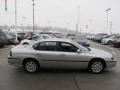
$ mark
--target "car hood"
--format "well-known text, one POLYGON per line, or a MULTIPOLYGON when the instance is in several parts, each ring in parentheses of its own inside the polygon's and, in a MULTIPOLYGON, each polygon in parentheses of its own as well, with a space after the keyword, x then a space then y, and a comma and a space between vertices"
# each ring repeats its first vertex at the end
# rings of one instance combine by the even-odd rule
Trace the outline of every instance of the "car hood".
POLYGON ((102 39, 107 41, 110 40, 114 40, 111 38, 104 38, 106 39, 102 39))
POLYGON ((89 55, 90 54, 93 56, 98 57, 101 58, 99 57, 106 58, 107 57, 108 59, 108 57, 111 58, 112 58, 112 54, 106 51, 99 49, 91 48, 90 47, 91 51, 89 51, 89 55))
POLYGON ((81 43, 88 43, 88 41, 86 40, 74 39, 74 41, 81 43))

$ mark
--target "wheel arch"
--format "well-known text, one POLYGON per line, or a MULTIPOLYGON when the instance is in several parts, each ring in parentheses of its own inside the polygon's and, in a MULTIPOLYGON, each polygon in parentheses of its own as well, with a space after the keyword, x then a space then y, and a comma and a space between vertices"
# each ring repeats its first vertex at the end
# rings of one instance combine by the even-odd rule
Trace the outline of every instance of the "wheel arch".
POLYGON ((36 62, 36 64, 37 62, 40 67, 40 64, 38 60, 34 58, 26 58, 22 61, 22 65, 24 65, 27 61, 32 60, 36 62))
POLYGON ((94 61, 98 60, 103 62, 104 64, 104 68, 106 68, 106 63, 104 59, 100 58, 95 58, 91 59, 88 63, 88 69, 90 65, 93 61, 94 61))
POLYGON ((108 39, 107 44, 109 44, 113 41, 111 40, 109 40, 108 39))

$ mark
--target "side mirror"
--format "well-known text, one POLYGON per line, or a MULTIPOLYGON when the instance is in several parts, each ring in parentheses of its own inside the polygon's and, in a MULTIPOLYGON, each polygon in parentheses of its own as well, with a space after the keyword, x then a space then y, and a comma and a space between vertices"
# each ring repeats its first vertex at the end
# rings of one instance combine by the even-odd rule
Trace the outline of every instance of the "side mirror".
POLYGON ((83 51, 79 49, 78 48, 77 53, 81 53, 83 51))

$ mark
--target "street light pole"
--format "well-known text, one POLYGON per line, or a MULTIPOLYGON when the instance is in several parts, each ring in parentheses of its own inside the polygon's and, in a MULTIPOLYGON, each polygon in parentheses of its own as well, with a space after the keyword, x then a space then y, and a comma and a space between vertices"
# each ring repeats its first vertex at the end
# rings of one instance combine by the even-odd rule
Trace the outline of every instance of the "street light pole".
POLYGON ((110 23, 110 34, 112 34, 112 20, 110 23))
MULTIPOLYGON (((109 20, 109 11, 112 9, 110 8, 109 8, 105 10, 107 14, 107 21, 106 32, 108 30, 108 26, 109 20)), ((111 35, 111 32, 110 33, 111 35)))
POLYGON ((7 12, 7 0, 5 0, 5 9, 7 12))
POLYGON ((23 21, 23 24, 21 24, 23 28, 23 32, 26 32, 24 31, 25 27, 25 21, 27 17, 22 17, 23 21))
POLYGON ((33 32, 35 32, 35 20, 34 9, 35 4, 34 0, 32 0, 33 2, 33 32))
POLYGON ((76 26, 76 35, 78 33, 79 27, 79 10, 80 6, 79 5, 77 6, 78 12, 78 18, 76 26))
POLYGON ((17 0, 15 0, 15 30, 16 38, 16 42, 18 42, 17 35, 17 28, 18 30, 17 25, 17 0))
POLYGON ((15 26, 17 32, 17 0, 15 0, 15 26))

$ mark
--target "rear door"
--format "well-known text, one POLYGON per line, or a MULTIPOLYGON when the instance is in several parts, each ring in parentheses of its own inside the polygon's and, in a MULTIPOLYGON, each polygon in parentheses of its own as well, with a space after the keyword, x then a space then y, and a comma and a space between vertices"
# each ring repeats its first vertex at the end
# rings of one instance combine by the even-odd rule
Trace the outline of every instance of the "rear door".
POLYGON ((34 47, 36 47, 36 51, 37 53, 36 54, 40 61, 41 68, 42 67, 55 67, 58 65, 56 63, 58 59, 59 54, 58 56, 57 46, 57 42, 53 41, 43 41, 45 42, 41 42, 36 46, 34 47))

